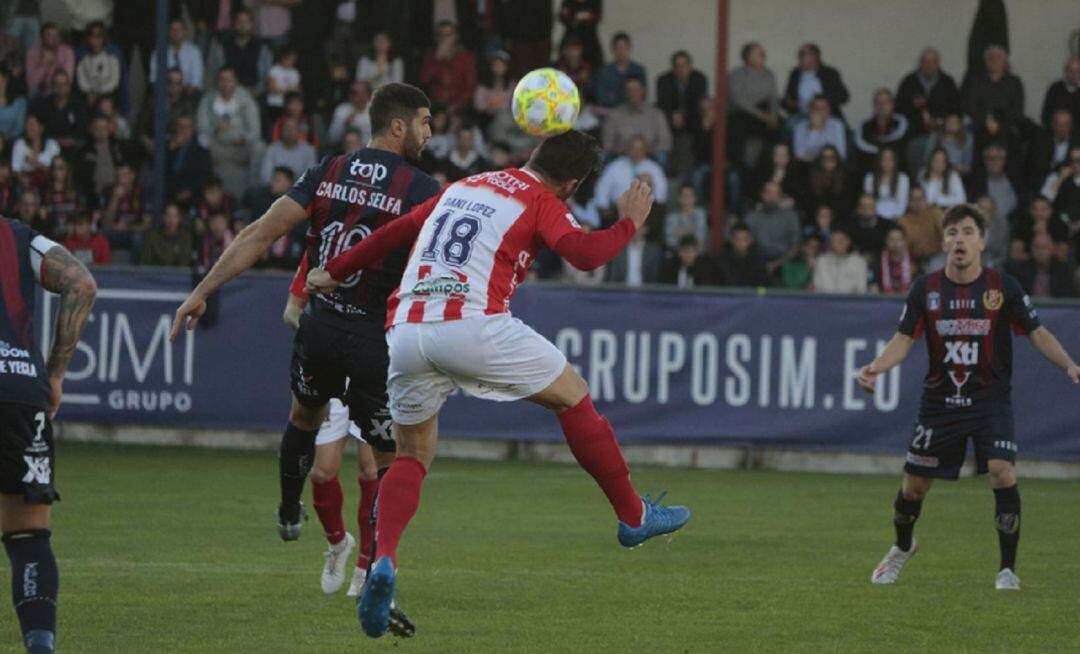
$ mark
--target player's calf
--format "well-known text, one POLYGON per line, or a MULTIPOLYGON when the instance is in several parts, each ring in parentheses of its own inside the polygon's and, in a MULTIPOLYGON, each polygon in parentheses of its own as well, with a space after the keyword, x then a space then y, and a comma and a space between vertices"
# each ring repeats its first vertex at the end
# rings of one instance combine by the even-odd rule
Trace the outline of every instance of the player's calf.
POLYGON ((53 653, 56 629, 56 606, 58 590, 58 569, 50 544, 51 532, 47 529, 30 529, 5 533, 2 538, 11 567, 13 601, 27 650, 31 654, 53 653))

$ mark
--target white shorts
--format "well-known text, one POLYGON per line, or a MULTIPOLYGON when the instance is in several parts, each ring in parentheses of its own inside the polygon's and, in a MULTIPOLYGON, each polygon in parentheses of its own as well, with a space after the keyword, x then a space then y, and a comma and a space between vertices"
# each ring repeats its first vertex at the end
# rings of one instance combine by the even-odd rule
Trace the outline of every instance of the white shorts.
POLYGON ((477 398, 499 401, 519 400, 533 395, 549 387, 567 367, 566 358, 552 343, 519 320, 506 313, 443 322, 403 323, 392 327, 387 336, 390 356, 387 386, 392 420, 401 424, 418 424, 435 415, 456 387, 477 398))
POLYGON ((364 442, 361 431, 349 418, 349 410, 338 398, 332 398, 329 403, 329 409, 327 417, 321 425, 316 437, 316 446, 324 445, 335 442, 351 435, 359 441, 364 442))

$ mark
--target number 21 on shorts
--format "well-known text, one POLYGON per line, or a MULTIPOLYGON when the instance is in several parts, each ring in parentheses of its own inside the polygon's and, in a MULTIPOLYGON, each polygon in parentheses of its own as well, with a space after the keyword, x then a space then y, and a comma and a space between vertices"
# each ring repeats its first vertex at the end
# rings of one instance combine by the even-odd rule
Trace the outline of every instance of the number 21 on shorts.
POLYGON ((912 448, 925 450, 929 449, 933 433, 933 429, 925 429, 922 424, 917 424, 915 431, 915 436, 912 442, 912 448))

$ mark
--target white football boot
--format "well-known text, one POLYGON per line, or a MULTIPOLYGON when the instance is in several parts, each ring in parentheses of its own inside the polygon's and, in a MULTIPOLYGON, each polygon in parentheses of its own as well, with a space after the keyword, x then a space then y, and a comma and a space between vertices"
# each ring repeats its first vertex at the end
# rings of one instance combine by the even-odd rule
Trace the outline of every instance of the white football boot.
POLYGON ((334 545, 329 545, 325 557, 325 561, 321 579, 322 591, 327 594, 332 594, 338 591, 344 585, 346 569, 351 554, 356 545, 356 539, 346 531, 345 539, 334 545))
POLYGON ((1019 579, 1012 569, 1008 568, 1004 568, 998 572, 995 584, 996 590, 1021 590, 1021 584, 1019 579))
POLYGON ((890 584, 895 583, 899 576, 901 570, 906 562, 918 551, 917 543, 913 538, 911 548, 907 553, 896 546, 892 546, 889 551, 872 573, 871 581, 875 584, 890 584))
POLYGON ((366 581, 366 568, 356 567, 348 590, 346 596, 355 598, 359 597, 362 593, 364 585, 366 581))

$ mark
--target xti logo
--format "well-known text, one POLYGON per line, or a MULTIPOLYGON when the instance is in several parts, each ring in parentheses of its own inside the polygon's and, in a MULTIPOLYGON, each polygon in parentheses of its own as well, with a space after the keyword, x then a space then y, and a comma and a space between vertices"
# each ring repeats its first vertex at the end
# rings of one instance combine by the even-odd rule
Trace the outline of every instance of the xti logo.
POLYGON ((979 356, 979 346, 978 342, 963 341, 945 341, 946 353, 944 364, 969 365, 973 365, 977 364, 979 356))
POLYGON ((389 441, 393 441, 392 428, 392 422, 389 420, 381 420, 377 418, 372 418, 371 421, 372 426, 370 434, 373 439, 380 439, 389 441))
POLYGON ((27 471, 22 480, 23 483, 49 484, 51 479, 51 460, 47 457, 35 457, 23 456, 24 460, 27 466, 27 471))

